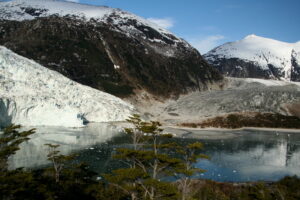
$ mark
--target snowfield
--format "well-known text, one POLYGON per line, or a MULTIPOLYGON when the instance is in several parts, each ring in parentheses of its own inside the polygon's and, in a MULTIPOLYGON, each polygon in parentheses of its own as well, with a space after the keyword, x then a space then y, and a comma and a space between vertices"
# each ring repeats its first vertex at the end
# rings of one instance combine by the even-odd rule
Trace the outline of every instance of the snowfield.
POLYGON ((1 4, 2 10, 1 14, 1 18, 11 20, 15 20, 19 21, 26 20, 32 20, 38 17, 45 17, 56 14, 56 15, 60 16, 73 15, 78 17, 87 19, 88 20, 92 18, 105 18, 103 17, 110 14, 115 10, 107 7, 93 6, 84 5, 76 3, 59 1, 49 0, 14 0, 7 2, 2 2, 1 4), (29 7, 36 9, 29 10, 29 7))
POLYGON ((268 70, 270 65, 271 65, 283 72, 284 75, 283 80, 290 80, 291 76, 292 64, 292 57, 295 58, 297 63, 300 64, 300 41, 296 43, 288 43, 275 40, 254 35, 249 35, 243 39, 235 42, 230 42, 220 46, 212 50, 203 56, 211 63, 219 59, 224 59, 237 58, 243 60, 247 62, 253 62, 257 65, 263 70, 268 70))
POLYGON ((80 127, 84 125, 84 122, 95 122, 124 121, 134 110, 133 106, 114 96, 80 84, 70 80, 57 72, 50 70, 38 64, 33 61, 18 55, 9 50, 4 47, 0 46, 0 126, 5 126, 11 123, 27 126, 53 126, 80 127))

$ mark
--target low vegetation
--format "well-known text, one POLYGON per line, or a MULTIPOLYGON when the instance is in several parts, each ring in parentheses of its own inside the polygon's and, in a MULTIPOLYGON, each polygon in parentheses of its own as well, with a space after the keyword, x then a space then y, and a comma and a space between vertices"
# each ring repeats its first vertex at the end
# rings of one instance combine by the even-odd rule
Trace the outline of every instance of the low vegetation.
POLYGON ((20 131, 20 126, 12 126, 5 128, 0 136, 0 158, 1 162, 0 185, 0 199, 7 200, 75 200, 143 200, 229 200, 272 200, 276 199, 293 200, 300 199, 300 179, 296 177, 287 177, 276 183, 266 183, 262 182, 252 183, 220 183, 208 180, 192 179, 191 175, 204 171, 194 167, 194 163, 202 159, 208 159, 205 155, 201 154, 202 144, 198 142, 182 146, 168 142, 172 134, 163 134, 159 122, 144 122, 136 115, 127 120, 135 126, 124 131, 131 137, 132 145, 128 148, 117 149, 113 157, 126 164, 126 168, 118 169, 109 174, 98 174, 90 170, 88 165, 76 162, 76 155, 62 155, 59 150, 59 145, 51 144, 45 144, 48 148, 48 159, 52 164, 42 169, 22 169, 8 170, 7 158, 17 151, 19 144, 26 141, 30 135, 34 134, 34 130, 20 131), (169 177, 176 181, 167 181, 165 177, 169 177))
POLYGON ((300 118, 293 116, 287 116, 275 113, 261 113, 252 112, 248 113, 234 113, 222 116, 211 118, 198 123, 183 123, 179 125, 190 127, 195 127, 193 128, 199 127, 204 128, 208 127, 225 128, 232 128, 253 127, 276 128, 291 128, 300 129, 300 118))
POLYGON ((300 191, 296 188, 300 186, 300 179, 296 177, 286 177, 281 180, 277 182, 269 183, 264 182, 246 183, 221 183, 213 181, 207 180, 194 180, 192 188, 193 194, 193 199, 202 200, 295 200, 300 198, 300 191))
POLYGON ((124 148, 118 149, 115 158, 123 161, 129 167, 122 169, 114 170, 112 174, 106 174, 105 177, 110 184, 130 195, 132 200, 141 199, 148 199, 152 200, 161 199, 180 199, 185 200, 191 197, 190 193, 191 181, 190 177, 196 173, 204 171, 193 166, 200 159, 207 159, 207 156, 199 153, 204 146, 198 142, 189 144, 185 146, 181 146, 176 143, 170 143, 167 139, 173 136, 170 134, 164 134, 159 122, 143 122, 138 115, 135 115, 127 121, 134 125, 134 128, 128 128, 124 131, 131 137, 133 148, 124 148), (163 181, 167 177, 178 179, 178 186, 167 181, 163 181))

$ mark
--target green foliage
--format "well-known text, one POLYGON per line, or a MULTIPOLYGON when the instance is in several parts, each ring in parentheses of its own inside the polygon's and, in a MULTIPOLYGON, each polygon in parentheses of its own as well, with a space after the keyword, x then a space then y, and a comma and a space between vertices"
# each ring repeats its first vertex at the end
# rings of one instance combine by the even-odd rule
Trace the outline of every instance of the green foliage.
POLYGON ((36 129, 27 130, 29 131, 24 131, 20 132, 19 129, 22 127, 19 125, 12 125, 4 129, 2 134, 0 134, 0 172, 6 171, 8 166, 7 165, 7 160, 11 155, 15 154, 18 149, 19 151, 19 145, 29 139, 28 136, 34 133, 36 129))
MULTIPOLYGON (((150 179, 146 179, 143 184, 143 187, 148 188, 155 188, 155 192, 154 196, 151 195, 151 190, 148 190, 148 192, 150 192, 144 199, 170 200, 178 199, 179 195, 177 188, 175 185, 168 182, 161 181, 157 179, 148 178, 150 179)), ((147 192, 147 189, 146 190, 147 192)))
POLYGON ((300 179, 296 177, 286 177, 278 182, 268 183, 261 182, 245 183, 219 183, 212 181, 203 181, 195 180, 192 187, 194 191, 196 191, 193 195, 193 199, 206 200, 210 199, 223 200, 282 200, 280 199, 293 200, 300 199, 300 193, 299 189, 300 185, 300 179))
MULTIPOLYGON (((0 174, 0 199, 7 200, 64 200, 68 199, 77 200, 125 200, 132 199, 175 200, 179 199, 186 200, 275 200, 277 199, 296 200, 300 199, 300 180, 297 176, 291 177, 286 177, 278 182, 270 183, 257 182, 251 183, 219 183, 207 180, 190 179, 190 176, 202 170, 194 168, 193 163, 201 159, 205 159, 208 157, 200 153, 204 145, 198 142, 182 146, 175 143, 164 143, 164 136, 157 123, 145 123, 136 119, 136 123, 141 125, 142 130, 146 124, 153 127, 144 129, 149 131, 145 136, 143 131, 139 132, 144 136, 143 143, 137 150, 133 149, 118 149, 115 158, 130 164, 128 168, 114 170, 112 174, 103 175, 107 182, 101 181, 95 179, 96 173, 90 171, 88 166, 82 163, 76 164, 72 162, 73 156, 62 156, 58 150, 59 145, 47 144, 50 150, 47 158, 62 166, 58 183, 53 173, 53 168, 49 172, 49 168, 30 170, 19 169, 13 170, 3 170, 0 174), (160 179, 165 176, 175 176, 175 172, 180 179, 175 182, 167 182, 160 179), (173 151, 177 157, 171 157, 165 153, 173 151), (152 131, 156 133, 154 138, 152 131), (158 173, 154 178, 154 172, 158 173)), ((28 136, 34 132, 34 130, 19 132, 20 126, 12 126, 4 130, 5 134, 1 139, 1 152, 2 158, 7 158, 17 150, 19 144, 28 139, 28 136)), ((131 134, 139 129, 133 129, 127 134, 131 134)))
POLYGON ((70 169, 71 173, 63 171, 62 177, 59 183, 56 183, 53 177, 47 175, 47 169, 43 169, 31 171, 25 171, 21 169, 17 170, 13 170, 9 171, 2 176, 0 176, 0 199, 23 200, 41 200, 39 199, 52 200, 56 199, 59 200, 68 199, 79 200, 83 199, 90 200, 95 200, 97 195, 92 189, 95 188, 100 191, 104 191, 105 189, 104 185, 100 185, 100 183, 95 181, 91 175, 92 173, 87 172, 87 170, 79 167, 70 169))
POLYGON ((20 126, 12 126, 5 128, 1 137, 1 158, 4 164, 1 166, 0 181, 0 199, 11 200, 39 200, 43 199, 48 200, 63 200, 67 199, 78 200, 87 199, 85 200, 108 199, 121 199, 122 195, 114 192, 114 189, 110 188, 106 188, 105 183, 94 180, 95 173, 89 170, 88 166, 82 163, 76 164, 72 162, 73 156, 67 156, 61 155, 57 149, 58 145, 47 144, 50 150, 49 149, 48 159, 54 162, 61 169, 59 172, 59 181, 58 183, 56 177, 52 176, 54 170, 50 168, 38 169, 32 171, 30 170, 19 169, 13 170, 8 170, 6 161, 9 156, 13 154, 19 149, 18 145, 25 141, 27 141, 30 134, 34 133, 34 129, 27 131, 19 132, 20 126))
POLYGON ((178 188, 181 194, 181 199, 184 200, 189 199, 191 198, 193 193, 191 189, 192 180, 190 177, 197 173, 201 173, 205 172, 205 170, 194 167, 194 164, 200 159, 208 159, 208 156, 199 153, 203 148, 203 144, 199 142, 194 142, 196 143, 192 143, 185 146, 178 146, 177 151, 178 154, 181 155, 181 162, 176 168, 176 175, 178 179, 177 184, 178 184, 178 188))
MULTIPOLYGON (((118 148, 113 158, 121 160, 130 168, 124 169, 120 169, 113 172, 113 175, 105 175, 106 179, 118 187, 130 194, 132 199, 140 197, 148 199, 166 199, 178 197, 178 189, 174 189, 175 185, 168 182, 160 180, 166 177, 172 177, 183 178, 189 182, 189 177, 198 172, 203 172, 203 170, 193 167, 193 164, 197 162, 198 159, 207 157, 205 155, 197 154, 195 153, 202 149, 203 145, 198 142, 183 147, 178 145, 177 143, 168 142, 168 138, 172 138, 172 134, 164 134, 160 122, 152 121, 148 122, 142 121, 138 115, 134 115, 127 120, 133 125, 133 128, 126 128, 124 133, 129 134, 132 140, 133 148, 118 148)), ((183 185, 185 193, 187 191, 188 183, 183 185)))
POLYGON ((170 134, 165 135, 160 127, 162 125, 158 122, 143 122, 138 115, 134 115, 127 120, 133 125, 133 128, 129 128, 125 129, 125 133, 131 136, 133 148, 121 148, 116 151, 115 159, 119 159, 126 163, 130 168, 115 170, 112 175, 105 175, 106 179, 110 181, 116 187, 120 188, 131 196, 131 199, 137 199, 142 197, 146 199, 167 199, 171 196, 176 196, 177 192, 171 184, 166 182, 160 181, 160 178, 171 175, 174 171, 174 167, 180 163, 180 159, 169 156, 170 155, 165 152, 175 147, 174 144, 168 143, 162 143, 163 138, 170 137, 170 134))
POLYGON ((132 199, 138 199, 138 196, 142 196, 142 189, 140 185, 140 182, 144 179, 146 179, 148 175, 144 171, 139 168, 128 168, 124 169, 121 169, 115 170, 110 174, 105 174, 104 176, 107 181, 113 186, 120 190, 124 193, 132 197, 130 198, 132 199))
MULTIPOLYGON (((49 170, 48 168, 31 171, 25 171, 24 169, 8 170, 7 167, 7 160, 9 156, 13 154, 18 150, 21 143, 28 140, 28 136, 34 133, 34 129, 27 131, 18 131, 22 127, 13 125, 4 129, 1 136, 0 145, 1 159, 2 163, 0 177, 0 199, 17 200, 37 200, 44 199, 48 200, 61 199, 89 199, 94 200, 93 195, 87 192, 89 188, 99 184, 99 183, 93 180, 94 173, 90 171, 86 165, 82 164, 72 166, 65 169, 62 166, 60 172, 61 178, 59 182, 52 176, 49 176, 49 170)), ((47 157, 54 162, 58 166, 66 165, 72 158, 72 156, 64 156, 59 154, 59 151, 57 151, 58 145, 54 145, 49 144, 47 145, 51 150, 47 157)))
POLYGON ((49 148, 48 150, 49 152, 47 156, 48 160, 52 162, 53 166, 54 174, 56 182, 59 182, 60 180, 60 176, 61 172, 66 164, 73 160, 75 157, 75 155, 64 155, 60 154, 60 151, 56 149, 61 145, 49 144, 44 144, 49 148))

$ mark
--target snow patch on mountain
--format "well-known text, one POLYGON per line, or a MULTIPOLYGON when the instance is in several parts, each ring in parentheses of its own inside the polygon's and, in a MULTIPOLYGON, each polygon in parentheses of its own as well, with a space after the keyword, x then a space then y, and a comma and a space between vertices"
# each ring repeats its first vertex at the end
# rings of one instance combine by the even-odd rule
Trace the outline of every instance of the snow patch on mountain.
POLYGON ((123 121, 131 114, 134 108, 130 104, 126 103, 120 99, 109 94, 82 85, 70 80, 57 72, 50 70, 26 58, 20 56, 5 48, 0 46, 0 126, 5 126, 11 123, 20 124, 27 126, 39 126, 48 125, 55 126, 78 127, 83 126, 84 122, 96 122, 123 121))
MULTIPOLYGON (((243 78, 243 81, 246 83, 258 83, 262 84, 266 86, 290 86, 288 85, 300 86, 300 83, 298 82, 293 82, 277 80, 268 80, 264 79, 248 78, 243 78)), ((300 92, 300 87, 298 89, 300 92)), ((233 78, 232 80, 234 80, 233 78)))
MULTIPOLYGON (((54 0, 13 0, 6 2, 0 2, 0 19, 20 21, 27 20, 32 20, 41 17, 57 16, 62 17, 74 17, 74 18, 97 23, 101 22, 114 25, 110 28, 125 34, 129 37, 136 34, 140 34, 146 36, 148 31, 147 27, 153 29, 161 34, 165 38, 174 42, 176 47, 178 42, 182 43, 186 47, 192 47, 187 42, 175 36, 169 31, 150 21, 143 18, 122 10, 108 7, 106 6, 96 6, 81 4, 73 2, 66 2, 54 0), (130 21, 136 24, 128 23, 130 21)), ((150 42, 158 43, 163 41, 158 38, 150 38, 150 42)))
POLYGON ((294 51, 296 56, 298 64, 300 61, 300 42, 294 43, 288 43, 275 40, 254 35, 249 35, 243 39, 235 42, 230 42, 220 46, 212 50, 203 56, 211 63, 215 63, 219 60, 224 59, 237 58, 247 62, 253 62, 263 70, 269 70, 270 65, 280 70, 284 75, 283 79, 290 80, 291 76, 292 66, 292 55, 294 51))
POLYGON ((38 17, 46 17, 52 15, 64 16, 71 15, 75 16, 89 20, 92 18, 102 19, 105 16, 111 14, 115 10, 107 7, 97 6, 91 6, 69 2, 58 1, 50 0, 12 0, 14 1, 2 2, 1 5, 1 15, 0 15, 2 19, 22 21, 23 20, 32 20, 38 17))

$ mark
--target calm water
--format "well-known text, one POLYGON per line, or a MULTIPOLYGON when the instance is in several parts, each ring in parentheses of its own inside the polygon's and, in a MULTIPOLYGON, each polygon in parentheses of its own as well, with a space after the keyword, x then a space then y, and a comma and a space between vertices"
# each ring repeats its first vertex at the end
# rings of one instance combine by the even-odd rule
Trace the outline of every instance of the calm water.
MULTIPOLYGON (((207 172, 197 175, 198 177, 216 180, 217 181, 245 181, 266 180, 268 181, 277 180, 287 175, 296 175, 300 176, 300 133, 257 131, 244 130, 246 131, 198 131, 194 133, 190 131, 182 138, 171 139, 183 145, 197 141, 203 142, 205 146, 204 153, 210 156, 210 160, 201 160, 197 163, 197 167, 207 170, 207 172)), ((91 124, 86 127, 78 129, 56 128, 39 128, 37 133, 32 139, 22 146, 21 150, 9 160, 11 168, 20 167, 39 167, 47 164, 46 157, 47 152, 44 143, 57 143, 61 145, 61 151, 64 153, 77 152, 79 155, 79 161, 84 161, 88 163, 93 170, 100 172, 107 172, 115 168, 120 167, 121 163, 112 159, 111 156, 117 147, 129 146, 129 141, 127 137, 120 133, 120 129, 118 126, 109 124, 91 124)))

